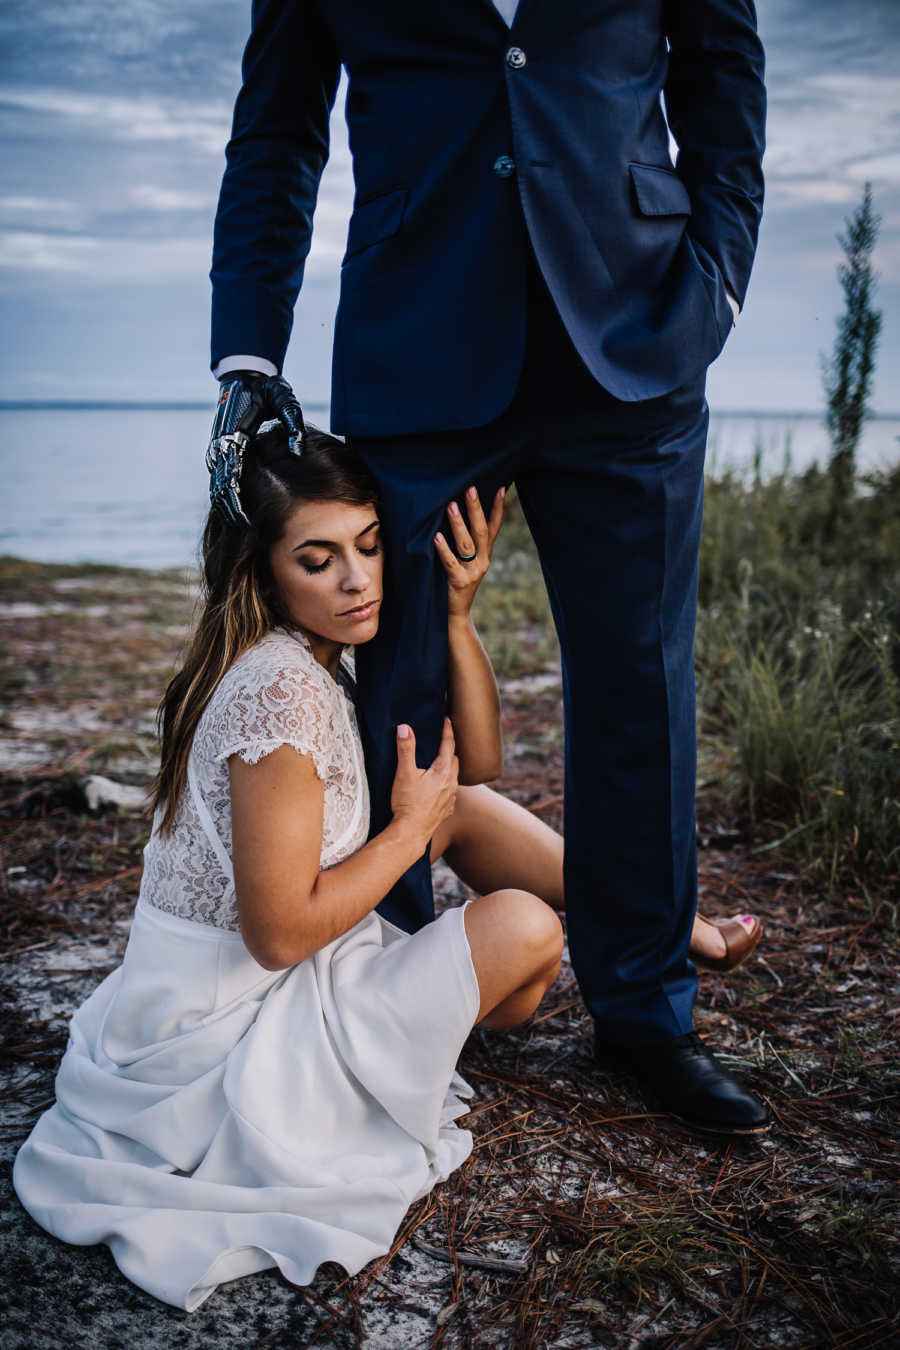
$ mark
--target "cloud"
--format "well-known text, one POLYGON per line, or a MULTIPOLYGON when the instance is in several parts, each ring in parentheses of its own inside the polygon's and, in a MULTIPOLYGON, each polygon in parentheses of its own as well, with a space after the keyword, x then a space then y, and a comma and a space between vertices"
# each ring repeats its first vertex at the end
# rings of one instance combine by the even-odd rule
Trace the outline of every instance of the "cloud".
POLYGON ((154 184, 141 184, 130 189, 127 195, 130 203, 139 208, 156 212, 162 212, 211 209, 215 204, 215 198, 208 194, 169 188, 154 184))
POLYGON ((819 72, 793 78, 790 88, 781 94, 777 83, 770 96, 769 145, 765 162, 770 208, 801 203, 841 204, 857 200, 861 181, 872 180, 877 189, 900 188, 900 153, 897 146, 900 123, 900 83, 893 74, 872 72, 864 82, 856 75, 819 72))
POLYGON ((199 89, 227 99, 234 93, 242 45, 249 28, 250 5, 244 0, 127 0, 113 10, 107 0, 5 0, 0 9, 0 70, 8 83, 63 85, 76 89, 131 94, 136 88, 146 92, 180 93, 191 99, 199 89))
POLYGON ((126 282, 131 286, 142 281, 156 284, 192 280, 205 275, 209 268, 210 238, 206 236, 159 240, 135 239, 131 237, 118 239, 74 233, 68 234, 35 231, 0 231, 0 268, 15 272, 59 272, 100 279, 105 283, 126 282))
POLYGON ((868 180, 900 186, 900 151, 883 154, 874 154, 869 158, 864 157, 847 167, 847 172, 858 181, 868 180))
MULTIPOLYGON (((59 88, 0 88, 0 109, 26 120, 27 137, 6 136, 9 157, 23 186, 34 181, 33 159, 44 165, 43 177, 60 183, 76 200, 50 198, 22 191, 0 198, 0 268, 21 273, 81 275, 159 284, 184 280, 186 266, 200 266, 199 277, 208 272, 213 219, 230 120, 229 105, 161 97, 102 95, 59 88)), ((306 267, 306 277, 336 277, 344 248, 353 192, 352 169, 343 112, 345 90, 340 89, 333 116, 331 153, 320 187, 313 243, 306 267)))
POLYGON ((82 123, 82 133, 138 142, 188 142, 220 158, 230 128, 230 108, 226 102, 205 103, 201 101, 147 96, 130 97, 50 88, 21 88, 8 86, 0 89, 0 107, 58 121, 76 121, 82 123))
POLYGON ((794 203, 806 205, 813 204, 849 204, 857 200, 859 193, 858 186, 849 182, 836 181, 832 178, 796 176, 780 180, 769 179, 769 205, 770 209, 777 205, 790 207, 794 203))
POLYGON ((64 200, 30 196, 0 196, 0 212, 7 211, 43 215, 65 214, 73 210, 73 202, 64 200))

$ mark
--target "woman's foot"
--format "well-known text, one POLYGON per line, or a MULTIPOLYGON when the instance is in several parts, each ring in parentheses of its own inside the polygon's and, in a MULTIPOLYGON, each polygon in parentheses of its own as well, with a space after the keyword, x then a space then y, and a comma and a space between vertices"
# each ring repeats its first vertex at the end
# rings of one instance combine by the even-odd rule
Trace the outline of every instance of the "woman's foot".
POLYGON ((744 962, 754 950, 762 934, 762 924, 757 916, 745 914, 722 920, 710 921, 697 914, 694 921, 690 945, 690 955, 696 966, 706 969, 725 971, 732 970, 744 962))

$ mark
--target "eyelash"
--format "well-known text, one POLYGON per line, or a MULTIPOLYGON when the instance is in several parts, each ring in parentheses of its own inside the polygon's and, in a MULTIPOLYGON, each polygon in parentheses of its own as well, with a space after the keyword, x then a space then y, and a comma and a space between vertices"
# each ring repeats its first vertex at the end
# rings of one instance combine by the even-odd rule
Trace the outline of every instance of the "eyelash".
MULTIPOLYGON (((330 557, 319 564, 315 564, 303 563, 304 570, 309 574, 315 574, 323 572, 332 562, 332 558, 330 557)), ((372 557, 377 555, 380 551, 381 545, 377 544, 370 548, 359 547, 359 551, 367 557, 372 557)))

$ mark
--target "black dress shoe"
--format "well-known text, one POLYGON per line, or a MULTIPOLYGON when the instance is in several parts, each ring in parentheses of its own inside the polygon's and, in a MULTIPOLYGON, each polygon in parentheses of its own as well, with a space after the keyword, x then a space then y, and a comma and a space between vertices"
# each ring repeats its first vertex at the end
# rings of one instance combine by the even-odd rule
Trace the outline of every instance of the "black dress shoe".
POLYGON ((664 1109, 692 1127, 706 1132, 737 1135, 761 1134, 772 1128, 772 1119, 768 1108, 704 1047, 698 1033, 691 1032, 666 1042, 644 1046, 611 1047, 599 1041, 595 1044, 595 1058, 599 1066, 631 1075, 664 1109))

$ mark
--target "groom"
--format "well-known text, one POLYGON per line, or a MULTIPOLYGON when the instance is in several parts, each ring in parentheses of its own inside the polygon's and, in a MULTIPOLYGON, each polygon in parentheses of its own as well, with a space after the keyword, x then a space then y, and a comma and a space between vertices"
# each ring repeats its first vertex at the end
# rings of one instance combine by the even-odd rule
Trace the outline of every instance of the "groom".
MULTIPOLYGON (((606 1067, 626 1068, 661 1105, 700 1129, 751 1134, 769 1128, 768 1110, 700 1043, 691 1023, 697 980, 687 952, 696 899, 693 644, 706 430, 705 371, 721 350, 746 291, 761 213, 765 96, 752 0, 256 0, 214 232, 212 364, 222 383, 221 409, 240 408, 283 363, 305 260, 340 68, 349 74, 347 109, 356 188, 334 337, 332 430, 349 435, 380 481, 390 570, 379 638, 358 651, 361 718, 373 804, 373 831, 388 821, 396 723, 411 720, 426 763, 439 741, 446 680, 446 588, 431 543, 447 503, 475 482, 484 499, 513 479, 539 552, 562 649, 566 732, 565 879, 570 949, 583 996, 596 1022, 596 1058, 606 1067), (673 168, 668 127, 680 149, 673 168)), ((433 915, 427 857, 380 906, 386 917, 411 930, 433 915)))

